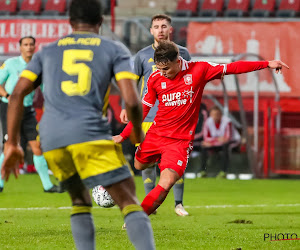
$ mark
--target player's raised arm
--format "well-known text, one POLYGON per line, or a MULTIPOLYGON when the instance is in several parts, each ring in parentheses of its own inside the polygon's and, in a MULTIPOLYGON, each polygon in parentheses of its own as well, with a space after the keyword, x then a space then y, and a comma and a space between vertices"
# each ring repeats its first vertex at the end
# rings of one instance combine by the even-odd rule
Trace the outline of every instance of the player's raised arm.
POLYGON ((24 154, 22 149, 19 145, 20 135, 20 131, 21 120, 23 116, 23 103, 24 97, 34 90, 34 86, 33 81, 23 77, 21 77, 18 82, 12 94, 8 105, 7 116, 7 123, 8 139, 6 143, 4 155, 5 155, 1 171, 2 178, 8 181, 10 173, 13 172, 16 178, 18 175, 19 164, 22 164, 24 160, 23 159, 24 154))

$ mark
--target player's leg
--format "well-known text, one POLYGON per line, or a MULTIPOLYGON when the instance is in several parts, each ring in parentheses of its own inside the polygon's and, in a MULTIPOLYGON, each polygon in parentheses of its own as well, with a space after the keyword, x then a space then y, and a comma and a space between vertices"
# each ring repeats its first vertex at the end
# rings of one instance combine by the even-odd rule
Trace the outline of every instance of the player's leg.
POLYGON ((50 193, 55 192, 59 192, 59 188, 51 182, 50 177, 48 171, 48 166, 46 161, 44 157, 40 148, 40 142, 35 140, 34 141, 30 141, 28 142, 32 150, 33 154, 33 159, 34 165, 41 180, 44 190, 44 192, 48 192, 50 193))
POLYGON ((144 187, 146 195, 155 187, 156 183, 156 166, 155 166, 148 168, 142 171, 142 177, 144 185, 144 187))
MULTIPOLYGON (((154 167, 148 168, 142 171, 142 177, 144 185, 144 187, 146 195, 155 187, 156 183, 156 166, 152 166, 154 167)), ((146 134, 152 125, 154 123, 150 122, 143 122, 142 125, 143 132, 146 134)), ((139 144, 135 145, 138 146, 139 144)))
POLYGON ((134 167, 138 170, 144 170, 150 168, 152 168, 153 167, 155 163, 154 161, 149 163, 144 163, 140 162, 135 156, 134 163, 134 167))
MULTIPOLYGON (((0 175, 0 192, 2 192, 4 188, 4 181, 1 177, 0 175)), ((4 153, 2 152, 0 156, 0 171, 1 173, 1 168, 4 158, 4 153)))
POLYGON ((92 206, 92 202, 90 196, 89 191, 86 187, 82 182, 79 176, 76 174, 68 180, 68 184, 63 186, 68 192, 70 196, 72 201, 71 222, 72 233, 77 249, 81 250, 90 249, 95 249, 95 231, 93 219, 91 212, 92 206))
MULTIPOLYGON (((3 102, 0 102, 0 115, 2 131, 3 141, 3 147, 2 151, 3 151, 0 156, 0 171, 1 173, 1 168, 4 158, 4 146, 7 139, 7 108, 8 104, 3 102)), ((2 192, 4 187, 4 180, 3 180, 0 175, 0 192, 2 192)))
POLYGON ((207 177, 207 168, 208 152, 208 148, 204 146, 202 146, 201 151, 201 159, 200 172, 201 176, 199 177, 203 178, 207 177))
MULTIPOLYGON (((149 215, 159 207, 165 199, 169 191, 178 180, 183 176, 187 163, 189 156, 189 154, 192 149, 191 143, 188 141, 183 141, 174 139, 164 138, 159 138, 160 144, 159 152, 162 152, 159 166, 161 171, 160 178, 158 184, 145 198, 142 203, 142 206, 145 212, 149 215)), ((136 159, 140 159, 145 163, 146 159, 150 160, 152 158, 149 156, 143 158, 143 146, 141 150, 136 152, 136 159)))
POLYGON ((148 217, 139 203, 135 193, 135 185, 132 176, 122 181, 106 187, 104 188, 109 192, 113 199, 120 208, 124 217, 124 220, 126 224, 127 233, 131 242, 132 242, 136 249, 155 249, 155 246, 153 237, 153 233, 150 221, 148 217))
POLYGON ((162 171, 161 170, 160 179, 157 186, 146 196, 141 204, 145 212, 149 215, 155 211, 163 202, 167 196, 169 192, 169 191, 180 177, 178 173, 172 169, 168 168, 167 168, 162 171))
POLYGON ((145 139, 137 148, 135 155, 134 163, 134 167, 138 170, 143 170, 148 169, 153 167, 156 162, 158 162, 161 156, 161 153, 159 148, 158 141, 160 137, 154 134, 151 134, 147 133, 145 139))
POLYGON ((222 169, 217 176, 219 178, 226 178, 227 172, 228 172, 229 160, 229 143, 225 143, 220 147, 222 163, 222 169))
POLYGON ((139 204, 135 194, 135 185, 124 156, 122 152, 122 148, 120 144, 116 144, 108 140, 102 140, 76 144, 68 146, 68 150, 72 153, 73 159, 78 173, 86 186, 91 188, 99 184, 105 187, 117 204, 119 205, 127 225, 127 232, 131 241, 137 249, 154 249, 154 245, 153 234, 150 222, 143 210, 139 204))
POLYGON ((51 170, 56 178, 60 181, 64 189, 67 190, 71 198, 72 204, 71 219, 70 217, 73 237, 78 250, 92 249, 91 250, 95 249, 95 230, 92 216, 91 212, 92 204, 88 189, 83 183, 77 172, 76 168, 73 162, 72 156, 69 151, 65 148, 61 148, 45 152, 44 154, 47 161, 51 170))
POLYGON ((185 209, 183 205, 183 201, 184 185, 184 175, 174 184, 173 189, 175 204, 175 213, 180 216, 186 216, 190 214, 185 210, 185 209))
POLYGON ((21 136, 24 136, 32 150, 33 154, 33 162, 40 178, 45 192, 59 192, 59 188, 52 183, 49 176, 47 163, 42 153, 42 151, 40 147, 40 143, 41 142, 37 141, 38 136, 37 129, 37 122, 35 116, 35 114, 32 108, 26 107, 24 109, 23 119, 21 125, 21 136))

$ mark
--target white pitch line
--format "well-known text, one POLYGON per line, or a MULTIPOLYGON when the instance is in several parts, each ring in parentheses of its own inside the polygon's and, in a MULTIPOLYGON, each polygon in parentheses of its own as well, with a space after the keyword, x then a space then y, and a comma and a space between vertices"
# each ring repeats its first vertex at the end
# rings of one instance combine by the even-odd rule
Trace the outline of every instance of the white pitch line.
MULTIPOLYGON (((250 205, 243 204, 239 205, 212 205, 192 206, 185 206, 185 208, 197 209, 202 208, 210 209, 213 208, 242 208, 261 207, 293 207, 300 206, 300 204, 254 204, 250 205)), ((63 210, 69 210, 72 208, 70 207, 57 207, 59 208, 51 207, 30 207, 28 208, 0 208, 0 211, 11 211, 9 210, 16 211, 22 211, 41 210, 56 210, 54 209, 63 210)), ((103 208, 97 206, 94 206, 93 209, 103 208)), ((116 206, 112 208, 115 209, 119 208, 116 206)))
POLYGON ((300 206, 300 204, 258 204, 246 205, 240 204, 242 205, 212 205, 194 206, 183 206, 186 208, 208 208, 206 209, 215 208, 243 208, 260 207, 267 207, 271 206, 280 207, 285 207, 300 206))

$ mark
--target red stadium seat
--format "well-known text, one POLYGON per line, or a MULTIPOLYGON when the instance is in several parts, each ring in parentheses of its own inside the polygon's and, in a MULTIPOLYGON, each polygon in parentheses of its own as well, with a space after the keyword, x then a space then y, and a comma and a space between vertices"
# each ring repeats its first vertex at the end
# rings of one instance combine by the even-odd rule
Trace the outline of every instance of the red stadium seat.
POLYGON ((204 17, 214 17, 218 16, 222 13, 224 6, 224 1, 222 0, 204 0, 202 4, 201 8, 199 11, 199 16, 204 17))
POLYGON ((241 17, 246 16, 250 7, 250 0, 229 0, 228 7, 227 5, 227 9, 224 13, 224 16, 228 16, 241 17))
POLYGON ((12 0, 8 1, 4 0, 0 0, 0 15, 5 15, 14 14, 16 12, 17 6, 17 0, 12 0))
POLYGON ((55 15, 64 14, 66 9, 66 0, 48 0, 46 4, 45 9, 43 13, 43 15, 55 15))
POLYGON ((276 11, 276 16, 281 17, 295 17, 299 15, 300 11, 300 0, 282 0, 279 7, 277 13, 276 11))
POLYGON ((24 0, 21 5, 21 7, 19 13, 21 15, 31 15, 40 14, 41 10, 42 2, 42 0, 24 0))
POLYGON ((189 17, 197 15, 198 7, 198 0, 178 0, 177 5, 177 7, 175 11, 175 16, 184 16, 189 17))
POLYGON ((275 8, 276 2, 276 0, 255 0, 255 2, 252 10, 250 14, 253 17, 268 17, 273 14, 275 8))

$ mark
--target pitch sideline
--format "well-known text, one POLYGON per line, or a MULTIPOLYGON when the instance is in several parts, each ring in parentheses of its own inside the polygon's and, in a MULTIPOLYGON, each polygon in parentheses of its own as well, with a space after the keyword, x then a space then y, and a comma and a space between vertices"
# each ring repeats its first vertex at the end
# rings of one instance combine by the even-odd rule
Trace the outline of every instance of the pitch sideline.
MULTIPOLYGON (((185 206, 185 208, 192 209, 199 209, 204 208, 208 209, 217 208, 243 208, 262 207, 293 207, 300 206, 300 204, 296 203, 297 204, 256 204, 248 205, 244 204, 236 205, 212 205, 192 206, 185 206)), ((53 209, 62 210, 68 210, 72 208, 70 207, 57 207, 59 208, 53 207, 30 207, 26 208, 0 208, 0 211, 23 211, 42 210, 55 210, 53 209)), ((93 209, 98 209, 102 207, 97 206, 93 206, 93 209)), ((119 207, 115 206, 113 209, 117 209, 119 207)))

